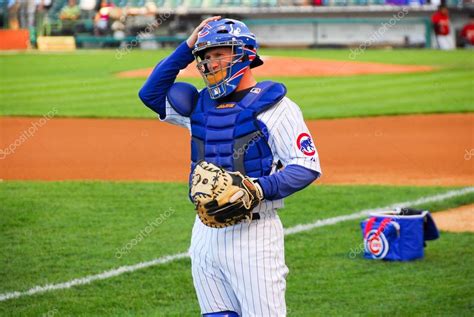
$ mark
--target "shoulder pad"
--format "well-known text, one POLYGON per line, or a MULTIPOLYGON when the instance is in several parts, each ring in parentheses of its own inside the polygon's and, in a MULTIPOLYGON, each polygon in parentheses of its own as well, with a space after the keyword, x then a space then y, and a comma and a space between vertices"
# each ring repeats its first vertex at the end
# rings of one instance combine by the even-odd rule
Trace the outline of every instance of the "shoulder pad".
POLYGON ((181 82, 177 82, 172 85, 167 94, 167 99, 172 107, 176 112, 182 116, 189 117, 194 109, 198 99, 199 94, 196 88, 192 85, 188 83, 181 82))

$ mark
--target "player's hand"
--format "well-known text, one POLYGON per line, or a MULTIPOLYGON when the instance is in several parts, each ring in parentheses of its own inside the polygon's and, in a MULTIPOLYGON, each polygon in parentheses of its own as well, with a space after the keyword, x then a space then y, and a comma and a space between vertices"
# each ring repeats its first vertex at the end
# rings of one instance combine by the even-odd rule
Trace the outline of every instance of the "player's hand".
POLYGON ((229 172, 218 166, 201 160, 194 168, 191 178, 190 196, 194 203, 199 217, 203 224, 210 227, 217 228, 221 228, 233 225, 245 220, 251 220, 253 216, 252 211, 264 198, 260 185, 248 177, 238 172, 229 172))
POLYGON ((198 34, 208 22, 215 21, 221 19, 221 16, 214 16, 204 20, 200 23, 198 27, 196 27, 190 36, 186 41, 189 48, 193 48, 198 38, 198 34))

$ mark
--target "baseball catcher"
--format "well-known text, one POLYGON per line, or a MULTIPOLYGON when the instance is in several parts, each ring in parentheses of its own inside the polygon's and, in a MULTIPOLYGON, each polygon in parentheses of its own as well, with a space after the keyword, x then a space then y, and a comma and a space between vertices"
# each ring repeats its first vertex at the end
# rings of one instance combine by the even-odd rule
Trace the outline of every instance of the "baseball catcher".
POLYGON ((139 96, 143 103, 158 114, 161 120, 187 129, 191 136, 191 167, 189 181, 189 196, 195 207, 196 214, 189 251, 191 258, 193 282, 203 316, 286 316, 285 298, 287 269, 284 256, 284 230, 277 211, 284 206, 283 199, 309 185, 322 174, 316 146, 297 105, 286 96, 286 88, 283 84, 271 81, 256 82, 251 70, 264 64, 257 52, 258 44, 255 36, 242 21, 213 17, 205 20, 195 29, 188 39, 177 47, 175 51, 157 65, 139 92, 139 96), (191 84, 176 82, 177 74, 194 61, 207 87, 199 91, 191 84))

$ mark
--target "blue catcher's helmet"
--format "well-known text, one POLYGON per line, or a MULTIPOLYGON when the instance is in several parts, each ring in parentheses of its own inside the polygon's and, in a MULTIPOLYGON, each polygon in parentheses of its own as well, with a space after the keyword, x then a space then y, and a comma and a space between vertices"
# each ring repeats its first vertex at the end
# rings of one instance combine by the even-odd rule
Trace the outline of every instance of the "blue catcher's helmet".
POLYGON ((244 73, 248 69, 262 65, 263 63, 256 53, 258 46, 255 35, 251 33, 247 26, 240 21, 231 19, 220 19, 222 20, 212 21, 205 25, 198 35, 198 39, 192 52, 196 59, 197 67, 203 78, 207 86, 211 98, 216 99, 226 96, 233 92, 237 87, 244 73), (216 47, 232 47, 232 53, 231 58, 227 57, 221 58, 218 61, 220 65, 214 70, 209 60, 204 59, 205 51, 216 47))

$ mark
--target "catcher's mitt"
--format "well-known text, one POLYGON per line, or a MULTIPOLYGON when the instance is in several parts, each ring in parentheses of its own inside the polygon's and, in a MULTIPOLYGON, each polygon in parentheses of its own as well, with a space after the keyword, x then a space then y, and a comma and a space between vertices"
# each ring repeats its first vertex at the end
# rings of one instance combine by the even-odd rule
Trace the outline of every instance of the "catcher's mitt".
POLYGON ((252 210, 263 198, 263 192, 260 186, 252 181, 249 177, 243 175, 239 172, 229 172, 211 163, 204 161, 199 161, 192 174, 192 182, 190 192, 191 197, 195 205, 199 217, 202 222, 209 227, 222 228, 236 224, 246 219, 250 221, 252 218, 252 210))

